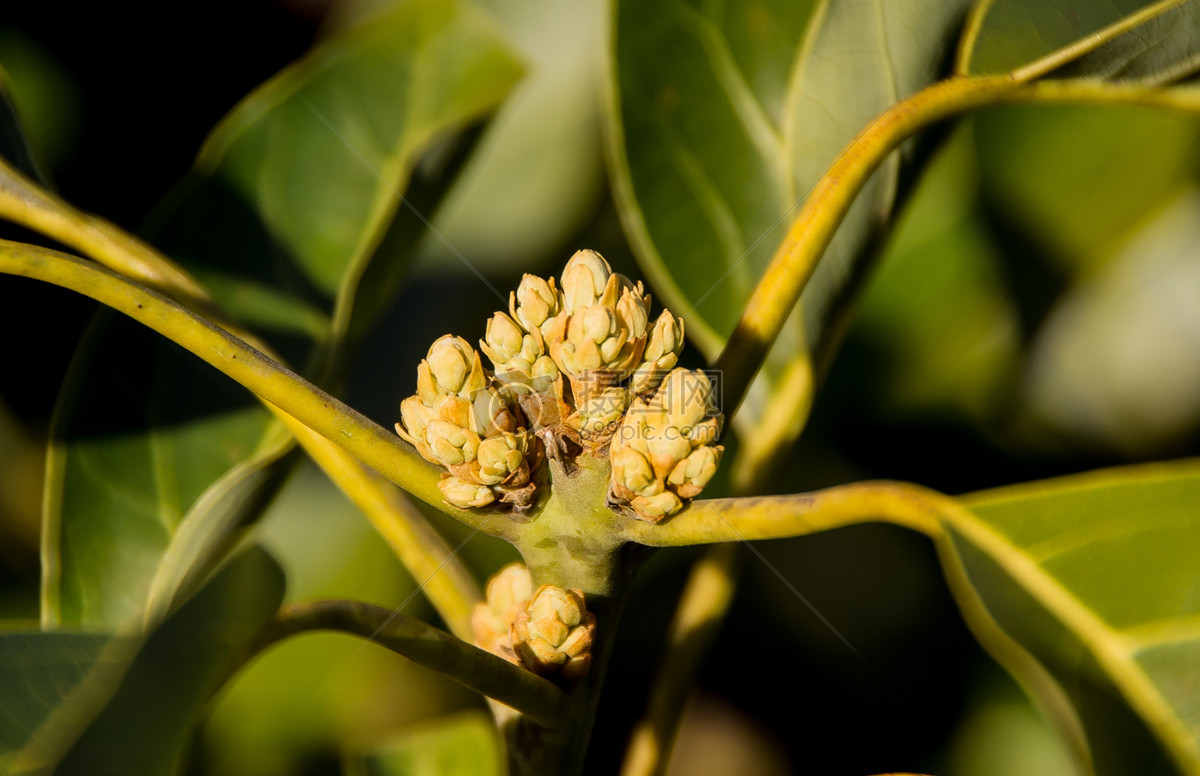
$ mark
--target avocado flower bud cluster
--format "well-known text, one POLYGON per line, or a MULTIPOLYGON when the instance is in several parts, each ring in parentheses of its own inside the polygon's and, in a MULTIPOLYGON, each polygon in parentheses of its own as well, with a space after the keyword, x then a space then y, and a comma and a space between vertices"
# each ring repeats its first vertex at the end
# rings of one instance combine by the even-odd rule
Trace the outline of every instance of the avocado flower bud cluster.
POLYGON ((546 584, 533 591, 530 570, 518 563, 507 566, 489 580, 486 591, 486 601, 476 605, 472 620, 476 645, 540 675, 560 677, 568 681, 575 681, 586 675, 591 664, 591 648, 595 631, 595 617, 587 611, 584 594, 546 584))
POLYGON ((395 425, 400 436, 413 445, 424 458, 445 468, 448 473, 438 484, 445 501, 462 508, 487 506, 498 499, 520 509, 528 506, 532 499, 531 473, 537 462, 536 440, 524 423, 523 416, 483 367, 479 353, 464 339, 447 334, 434 342, 418 369, 417 394, 401 402, 401 422, 395 425))
POLYGON ((478 353, 465 340, 447 335, 434 343, 418 371, 417 394, 403 401, 397 431, 428 460, 448 471, 439 486, 447 502, 463 508, 484 506, 497 501, 519 510, 532 505, 537 484, 537 465, 546 455, 570 469, 569 455, 610 456, 614 472, 609 501, 635 517, 656 521, 682 508, 683 501, 699 493, 718 464, 722 448, 714 443, 722 427, 707 374, 676 369, 685 340, 683 321, 664 308, 654 317, 644 286, 616 273, 599 253, 581 249, 569 259, 558 281, 526 274, 509 298, 508 311, 498 311, 489 319, 480 347, 495 371, 485 369, 478 353), (669 442, 657 437, 687 428, 688 439, 669 442), (670 389, 663 378, 683 372, 670 389), (627 431, 645 439, 614 439, 627 431))
POLYGON ((611 469, 610 500, 630 510, 639 518, 656 522, 680 510, 684 500, 698 495, 715 473, 724 448, 716 443, 722 429, 723 417, 717 410, 712 382, 704 372, 677 368, 670 372, 652 397, 635 399, 611 443, 610 454, 611 469))

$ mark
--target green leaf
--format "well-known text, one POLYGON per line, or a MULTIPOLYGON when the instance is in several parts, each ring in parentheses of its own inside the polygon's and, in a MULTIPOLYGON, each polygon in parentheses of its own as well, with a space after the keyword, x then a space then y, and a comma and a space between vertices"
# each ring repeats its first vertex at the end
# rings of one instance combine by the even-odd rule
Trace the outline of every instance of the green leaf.
POLYGON ((89 672, 110 639, 109 635, 72 632, 40 632, 13 629, 0 631, 0 755, 0 770, 10 772, 14 755, 33 740, 36 746, 36 733, 47 719, 89 672))
POLYGON ((1046 668, 1060 690, 1074 703, 1088 737, 1098 774, 1155 773, 1160 755, 1135 747, 1143 724, 1183 773, 1200 774, 1200 577, 1195 560, 1200 557, 1200 463, 1194 460, 1098 472, 974 494, 964 499, 972 514, 947 520, 946 527, 953 550, 948 559, 961 571, 962 600, 976 601, 1004 633, 1021 644, 1046 668), (1120 737, 1107 729, 1114 715, 1126 717, 1120 737), (1140 724, 1121 707, 1127 706, 1141 718, 1140 724))
MULTIPOLYGON (((521 71, 488 20, 457 0, 413 0, 322 44, 246 98, 217 128, 200 154, 195 170, 154 216, 148 232, 155 243, 210 287, 218 303, 237 320, 260 331, 293 363, 308 364, 310 377, 328 378, 335 355, 388 304, 424 229, 423 220, 401 205, 401 193, 426 218, 442 197, 465 146, 462 131, 480 122, 504 98, 521 71)), ((125 628, 163 616, 235 539, 237 528, 254 519, 281 479, 292 441, 244 391, 190 357, 126 321, 107 319, 95 324, 71 369, 57 412, 43 542, 43 621, 101 628, 125 628)))
MULTIPOLYGON (((618 2, 613 26, 608 123, 613 179, 623 223, 645 272, 675 312, 686 316, 689 333, 710 359, 722 345, 805 194, 859 130, 883 109, 936 80, 968 6, 961 0, 930 4, 906 0, 802 3, 761 1, 731 4, 618 2)), ((901 159, 895 156, 875 174, 848 215, 802 298, 803 320, 795 315, 775 346, 773 361, 777 366, 809 344, 825 344, 902 194, 901 159)), ((903 159, 910 162, 912 148, 905 148, 903 159)))
POLYGON ((1200 68, 1200 3, 1195 0, 1100 0, 999 0, 981 3, 964 38, 959 57, 959 72, 977 74, 1015 71, 1021 77, 1088 78, 1153 85, 1179 80, 1200 68))
POLYGON ((982 0, 974 11, 972 22, 965 35, 959 55, 960 72, 975 74, 1008 72, 1047 56, 1105 28, 1151 4, 1145 0, 982 0))
POLYGON ((355 776, 502 776, 505 772, 500 744, 495 725, 488 716, 480 712, 468 712, 409 732, 366 754, 351 755, 347 758, 346 773, 355 776))
POLYGON ((281 604, 284 591, 283 571, 265 551, 253 546, 232 560, 145 640, 99 633, 11 632, 0 634, 0 676, 6 681, 1 695, 4 726, 0 728, 0 761, 15 773, 42 772, 51 768, 58 774, 159 774, 175 772, 197 717, 281 604))

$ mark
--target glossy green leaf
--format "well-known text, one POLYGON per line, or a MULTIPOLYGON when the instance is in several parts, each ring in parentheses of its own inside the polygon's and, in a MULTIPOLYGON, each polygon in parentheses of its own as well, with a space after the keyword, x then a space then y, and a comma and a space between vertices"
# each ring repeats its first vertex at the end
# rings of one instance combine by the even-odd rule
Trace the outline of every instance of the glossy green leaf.
POLYGON ((1098 774, 1160 773, 1162 755, 1136 744, 1148 730, 1182 773, 1200 774, 1200 567, 1200 464, 1193 460, 1099 472, 975 494, 964 499, 972 515, 946 521, 953 563, 960 566, 966 587, 964 601, 977 600, 990 618, 1038 660, 1075 707, 1086 732, 1098 774), (1119 737, 1107 726, 1125 716, 1119 737))
MULTIPOLYGON (((752 2, 718 5, 678 2, 669 4, 617 3, 613 27, 609 120, 612 173, 624 224, 647 275, 672 309, 688 318, 688 331, 707 354, 713 355, 731 331, 748 296, 807 191, 859 130, 886 107, 937 79, 964 17, 967 2, 855 2, 752 2)), ((810 343, 821 343, 856 283, 902 193, 899 158, 893 158, 873 177, 842 225, 803 297, 804 333, 810 343)), ((795 316, 776 346, 776 362, 802 348, 801 320, 795 316)))
POLYGON ((1200 3, 1195 0, 1049 0, 997 0, 980 4, 963 42, 959 57, 959 72, 978 73, 1020 72, 1038 76, 1048 74, 1055 78, 1096 78, 1116 82, 1159 84, 1181 79, 1200 68, 1200 3))
POLYGON ((230 560, 193 596, 146 638, 114 638, 103 633, 21 632, 0 634, 0 675, 3 679, 4 726, 0 728, 0 762, 16 773, 40 773, 51 768, 58 774, 160 774, 176 772, 198 715, 276 611, 284 596, 284 573, 266 552, 253 546, 230 560))
POLYGON ((961 71, 975 74, 1008 72, 1040 59, 1107 27, 1151 4, 1150 0, 981 0, 973 14, 973 26, 967 30, 959 55, 961 71))
POLYGON ((346 773, 352 776, 502 776, 505 772, 500 744, 494 723, 483 713, 472 712, 463 714, 407 733, 367 754, 349 756, 346 765, 346 773))
MULTIPOLYGON (((425 218, 439 202, 461 157, 463 130, 478 123, 505 97, 521 70, 487 19, 457 0, 417 0, 399 5, 324 43, 250 95, 219 125, 201 152, 193 173, 151 219, 150 239, 210 287, 219 304, 242 323, 263 332, 278 350, 317 379, 327 379, 340 347, 388 303, 424 230, 424 221, 401 203, 401 194, 425 218)), ((125 321, 109 319, 96 325, 82 347, 60 399, 44 535, 44 621, 116 629, 153 621, 172 606, 236 537, 236 529, 255 517, 280 480, 292 442, 245 393, 189 356, 125 321)))
POLYGON ((12 630, 0 630, 0 771, 11 772, 15 754, 33 740, 35 747, 37 731, 86 676, 110 639, 108 635, 73 632, 41 632, 21 629, 15 624, 12 630))

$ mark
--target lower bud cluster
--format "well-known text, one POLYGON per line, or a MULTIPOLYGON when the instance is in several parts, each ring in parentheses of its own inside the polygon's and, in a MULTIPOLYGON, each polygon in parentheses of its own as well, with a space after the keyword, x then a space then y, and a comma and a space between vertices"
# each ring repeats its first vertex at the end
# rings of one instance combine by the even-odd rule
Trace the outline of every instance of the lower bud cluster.
POLYGON ((488 582, 486 601, 477 605, 472 619, 476 645, 543 676, 558 676, 567 681, 576 681, 585 676, 591 665, 591 648, 595 630, 595 617, 587 611, 583 593, 545 584, 533 591, 530 570, 521 564, 510 564, 488 582))

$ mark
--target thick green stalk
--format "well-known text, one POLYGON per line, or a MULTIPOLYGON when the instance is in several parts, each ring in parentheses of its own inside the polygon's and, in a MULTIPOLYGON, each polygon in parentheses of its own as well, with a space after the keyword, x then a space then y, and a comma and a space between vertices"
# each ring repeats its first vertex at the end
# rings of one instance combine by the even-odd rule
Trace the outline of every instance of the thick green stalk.
POLYGON ((442 673, 468 687, 518 710, 545 728, 561 726, 570 706, 567 694, 554 684, 493 654, 458 639, 415 618, 374 605, 351 600, 319 600, 285 606, 269 626, 256 647, 258 651, 284 638, 302 633, 320 630, 336 631, 362 637, 408 658, 421 665, 442 673))

